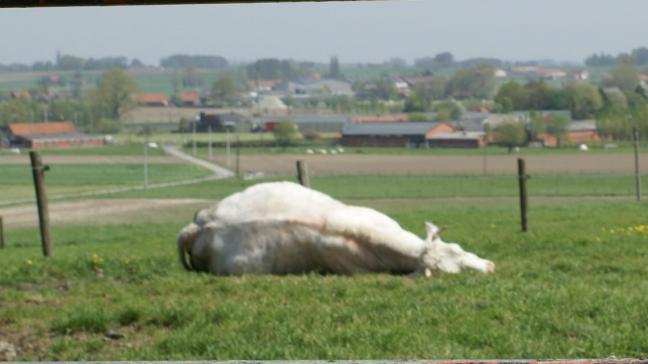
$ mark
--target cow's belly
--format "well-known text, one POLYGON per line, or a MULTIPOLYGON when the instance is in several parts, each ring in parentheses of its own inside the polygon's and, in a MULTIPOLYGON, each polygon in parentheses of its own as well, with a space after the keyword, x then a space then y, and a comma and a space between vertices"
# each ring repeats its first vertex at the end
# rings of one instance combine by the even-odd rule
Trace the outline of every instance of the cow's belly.
POLYGON ((289 222, 270 222, 261 224, 245 224, 218 229, 211 244, 214 249, 210 271, 216 274, 294 274, 312 272, 347 274, 365 272, 396 272, 403 273, 414 272, 419 260, 390 248, 388 244, 377 244, 373 242, 347 236, 322 232, 317 225, 289 222))

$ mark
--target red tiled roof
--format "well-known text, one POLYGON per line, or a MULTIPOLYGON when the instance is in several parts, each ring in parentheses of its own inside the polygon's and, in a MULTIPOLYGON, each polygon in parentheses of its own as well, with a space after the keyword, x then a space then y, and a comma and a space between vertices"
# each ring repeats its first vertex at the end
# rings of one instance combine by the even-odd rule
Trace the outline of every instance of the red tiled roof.
POLYGON ((168 102, 166 97, 162 94, 151 93, 147 93, 145 94, 141 94, 137 95, 137 102, 143 104, 156 103, 167 104, 168 102))
POLYGON ((74 126, 71 122, 64 121, 62 122, 32 123, 12 123, 8 124, 8 128, 12 134, 19 136, 39 135, 54 134, 76 133, 76 130, 74 126))
POLYGON ((179 99, 183 102, 195 102, 199 100, 199 96, 198 96, 197 92, 183 92, 178 95, 179 99))

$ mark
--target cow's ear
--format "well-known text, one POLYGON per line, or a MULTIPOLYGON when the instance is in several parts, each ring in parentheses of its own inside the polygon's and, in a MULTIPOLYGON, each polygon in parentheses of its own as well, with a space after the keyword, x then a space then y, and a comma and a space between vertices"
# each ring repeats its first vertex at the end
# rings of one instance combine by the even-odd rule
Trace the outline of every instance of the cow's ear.
POLYGON ((437 226, 432 223, 428 222, 425 222, 426 232, 427 230, 427 235, 426 240, 432 241, 436 240, 439 236, 438 235, 440 230, 437 226))

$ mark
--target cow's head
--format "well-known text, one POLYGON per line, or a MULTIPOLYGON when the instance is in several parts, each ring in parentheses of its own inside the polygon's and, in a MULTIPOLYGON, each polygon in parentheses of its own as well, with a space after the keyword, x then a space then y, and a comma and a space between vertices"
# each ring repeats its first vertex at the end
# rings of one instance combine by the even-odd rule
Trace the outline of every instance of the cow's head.
POLYGON ((449 273, 457 273, 466 268, 471 268, 486 273, 494 272, 496 266, 491 261, 483 259, 472 253, 464 251, 457 243, 446 243, 439 237, 440 229, 432 223, 426 222, 425 224, 427 232, 426 243, 426 249, 422 257, 424 271, 426 276, 431 275, 432 271, 436 270, 449 273))

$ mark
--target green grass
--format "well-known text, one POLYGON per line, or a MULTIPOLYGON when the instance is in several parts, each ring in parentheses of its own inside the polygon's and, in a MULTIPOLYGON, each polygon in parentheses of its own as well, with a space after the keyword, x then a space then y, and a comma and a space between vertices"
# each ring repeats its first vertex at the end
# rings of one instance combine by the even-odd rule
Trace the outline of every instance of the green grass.
POLYGON ((173 237, 190 216, 179 216, 174 223, 129 224, 85 227, 56 227, 54 258, 40 258, 34 229, 9 230, 7 247, 0 255, 0 325, 4 339, 18 345, 20 360, 320 359, 521 358, 644 357, 648 354, 648 307, 645 303, 645 293, 648 288, 648 230, 626 229, 645 223, 647 205, 627 202, 582 202, 563 206, 539 204, 531 209, 529 234, 519 233, 516 207, 505 204, 482 205, 446 203, 404 209, 398 204, 384 208, 406 228, 422 236, 422 221, 431 220, 447 228, 444 237, 496 262, 498 270, 492 276, 469 272, 456 275, 436 275, 431 279, 369 274, 356 276, 218 277, 181 271, 175 255, 173 237), (117 342, 102 339, 107 329, 126 336, 117 342))
MULTIPOLYGON (((60 194, 72 194, 80 192, 105 189, 116 187, 141 186, 144 181, 143 164, 52 164, 50 171, 46 172, 45 181, 49 197, 55 197, 60 194)), ((32 177, 30 165, 1 165, 2 173, 0 177, 0 203, 10 201, 33 197, 32 177)), ((177 163, 179 164, 149 164, 149 184, 185 180, 209 175, 209 171, 193 165, 177 163)))
MULTIPOLYGON (((75 148, 70 148, 48 149, 40 150, 41 154, 45 157, 49 155, 64 156, 144 156, 143 143, 125 143, 123 144, 109 145, 101 147, 75 148)), ((162 148, 149 148, 148 151, 149 156, 164 155, 162 148)))
MULTIPOLYGON (((339 198, 362 200, 401 198, 410 199, 433 198, 488 197, 518 197, 518 180, 513 176, 375 176, 319 176, 310 178, 313 188, 339 198)), ((630 176, 555 175, 551 176, 534 176, 527 182, 530 199, 547 197, 624 196, 633 196, 635 192, 634 178, 630 176)), ((198 184, 116 194, 112 197, 177 198, 220 198, 251 185, 262 181, 287 180, 294 180, 294 177, 276 178, 247 181, 232 179, 228 180, 203 182, 198 184)), ((642 191, 648 191, 648 179, 645 175, 642 179, 642 191)))

